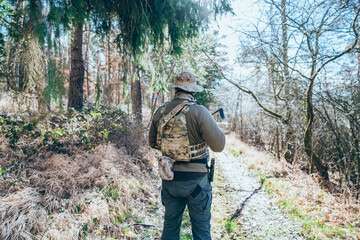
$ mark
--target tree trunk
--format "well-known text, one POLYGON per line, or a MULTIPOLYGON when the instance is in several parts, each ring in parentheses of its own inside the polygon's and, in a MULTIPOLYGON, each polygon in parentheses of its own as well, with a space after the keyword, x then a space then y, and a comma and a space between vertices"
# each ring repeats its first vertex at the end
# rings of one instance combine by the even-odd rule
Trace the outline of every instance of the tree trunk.
POLYGON ((117 92, 117 105, 121 104, 120 103, 121 91, 121 75, 120 73, 122 70, 121 62, 119 60, 118 64, 117 73, 118 78, 117 81, 117 87, 118 85, 117 92))
POLYGON ((233 118, 233 122, 231 128, 232 131, 236 131, 238 127, 239 117, 239 108, 240 102, 241 92, 239 91, 236 102, 236 106, 234 110, 233 118))
POLYGON ((105 43, 104 49, 105 47, 105 66, 104 75, 103 92, 103 104, 106 106, 108 106, 108 77, 106 69, 108 66, 108 48, 106 44, 105 43))
POLYGON ((354 161, 357 166, 357 178, 356 183, 359 190, 360 190, 360 153, 360 140, 359 133, 356 129, 354 125, 350 125, 351 127, 352 136, 353 140, 354 152, 354 161))
POLYGON ((291 115, 292 110, 289 103, 291 85, 290 80, 290 75, 288 65, 288 47, 287 24, 286 1, 287 0, 281 0, 281 5, 282 39, 282 58, 284 70, 284 74, 285 86, 284 88, 285 92, 285 98, 287 99, 286 104, 287 118, 288 122, 287 122, 285 139, 286 145, 286 150, 284 154, 284 158, 285 158, 287 162, 292 163, 294 160, 295 153, 294 142, 295 141, 294 132, 292 125, 292 113, 291 115))
MULTIPOLYGON (((278 75, 274 73, 275 65, 271 63, 270 62, 270 66, 268 70, 269 84, 269 88, 273 88, 272 89, 274 100, 274 107, 276 112, 278 112, 279 108, 278 100, 279 100, 276 87, 278 84, 278 80, 279 76, 278 75)), ((280 146, 280 131, 279 126, 280 122, 278 118, 276 118, 275 121, 275 130, 274 143, 276 155, 277 160, 279 161, 282 159, 281 158, 280 151, 281 153, 280 146)))
POLYGON ((132 75, 137 74, 137 76, 136 80, 132 80, 134 79, 134 75, 131 82, 131 93, 132 107, 132 111, 137 120, 142 121, 142 106, 141 87, 140 74, 140 70, 136 65, 136 63, 133 64, 132 75))
POLYGON ((317 170, 318 170, 320 175, 324 180, 328 180, 329 178, 328 174, 328 170, 326 166, 324 166, 319 156, 314 153, 313 145, 312 132, 312 126, 314 119, 314 115, 312 101, 312 92, 315 78, 312 78, 310 81, 309 87, 307 91, 306 100, 306 124, 307 124, 304 136, 304 145, 306 154, 310 157, 311 160, 310 167, 315 166, 317 170))
MULTIPOLYGON (((360 190, 360 136, 359 131, 355 131, 355 127, 351 124, 352 128, 355 150, 355 157, 354 159, 357 164, 357 186, 359 192, 360 190)), ((357 77, 357 82, 353 85, 357 87, 355 87, 355 93, 353 94, 355 97, 355 101, 354 101, 359 107, 360 103, 360 51, 357 51, 357 62, 358 66, 357 77)), ((359 33, 359 29, 360 21, 359 19, 357 25, 357 33, 359 33)), ((357 43, 358 49, 360 49, 360 43, 359 39, 357 43)), ((359 113, 356 113, 355 118, 358 119, 359 113)), ((358 1, 360 5, 360 0, 358 1)))
POLYGON ((161 90, 158 90, 157 93, 154 89, 153 94, 153 99, 151 105, 151 115, 152 117, 156 109, 158 102, 158 100, 162 97, 160 96, 161 94, 161 90))
POLYGON ((280 130, 279 128, 280 122, 277 118, 276 120, 275 135, 275 145, 276 157, 279 162, 281 159, 281 158, 280 151, 281 153, 280 146, 280 130))
POLYGON ((111 76, 111 57, 110 40, 110 36, 108 37, 107 46, 107 63, 108 77, 107 94, 107 99, 109 107, 111 105, 113 101, 112 96, 112 84, 113 86, 112 80, 113 80, 111 76))
POLYGON ((73 108, 80 111, 83 107, 83 96, 84 74, 84 64, 82 51, 83 41, 83 22, 75 22, 74 27, 73 40, 71 44, 71 65, 70 78, 69 89, 68 104, 68 108, 73 108))
POLYGON ((96 80, 96 84, 95 88, 96 90, 96 94, 95 105, 96 109, 98 109, 100 105, 101 91, 101 84, 100 73, 99 56, 99 52, 98 52, 97 56, 97 60, 96 67, 97 65, 96 80))
POLYGON ((90 96, 90 92, 89 69, 89 48, 91 32, 91 24, 89 24, 88 28, 88 32, 87 37, 85 51, 85 62, 86 70, 85 68, 86 80, 86 94, 87 100, 90 96))

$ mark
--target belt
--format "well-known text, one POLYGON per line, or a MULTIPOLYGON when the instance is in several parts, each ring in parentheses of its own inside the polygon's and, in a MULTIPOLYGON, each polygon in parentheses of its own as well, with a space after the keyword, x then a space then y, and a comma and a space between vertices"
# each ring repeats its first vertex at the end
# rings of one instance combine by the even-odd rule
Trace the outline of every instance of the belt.
POLYGON ((180 181, 193 180, 202 177, 207 174, 208 170, 207 169, 207 163, 208 159, 206 158, 202 158, 204 159, 192 160, 190 162, 186 162, 176 161, 172 169, 174 173, 174 181, 180 181))
POLYGON ((208 158, 202 158, 204 159, 199 159, 187 161, 176 161, 175 164, 181 164, 196 163, 200 163, 207 164, 208 158))
POLYGON ((174 171, 174 177, 173 181, 184 181, 197 179, 206 175, 208 173, 204 172, 180 172, 174 171))
POLYGON ((200 163, 190 163, 186 164, 174 164, 172 171, 177 172, 207 172, 207 169, 206 164, 200 163))

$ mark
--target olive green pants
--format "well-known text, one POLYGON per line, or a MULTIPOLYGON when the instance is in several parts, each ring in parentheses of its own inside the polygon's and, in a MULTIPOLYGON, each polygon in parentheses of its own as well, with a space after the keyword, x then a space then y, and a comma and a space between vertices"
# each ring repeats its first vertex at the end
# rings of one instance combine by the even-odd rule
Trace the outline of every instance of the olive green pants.
POLYGON ((184 181, 172 181, 162 180, 162 189, 161 194, 162 202, 165 207, 165 218, 162 236, 162 240, 176 240, 180 239, 180 229, 183 213, 187 205, 188 207, 192 228, 193 240, 210 240, 211 238, 210 230, 211 208, 212 195, 211 190, 211 184, 208 182, 200 192, 194 199, 190 200, 187 198, 192 192, 201 180, 202 178, 184 181))

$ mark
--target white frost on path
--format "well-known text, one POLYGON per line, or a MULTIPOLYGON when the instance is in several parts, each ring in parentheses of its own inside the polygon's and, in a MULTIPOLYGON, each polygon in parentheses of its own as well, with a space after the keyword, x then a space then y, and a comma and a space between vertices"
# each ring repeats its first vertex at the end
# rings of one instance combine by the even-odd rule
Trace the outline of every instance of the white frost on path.
MULTIPOLYGON (((243 231, 245 235, 246 239, 269 239, 274 240, 291 239, 305 239, 301 233, 303 229, 283 214, 276 204, 275 200, 271 199, 265 190, 261 189, 248 200, 243 210, 241 215, 237 220, 241 222, 243 231)), ((235 158, 231 153, 225 151, 221 153, 211 153, 216 157, 216 162, 223 176, 226 183, 224 183, 234 191, 229 192, 238 204, 236 208, 240 207, 241 203, 256 189, 260 186, 260 180, 258 176, 254 176, 249 172, 248 167, 245 163, 241 161, 241 158, 246 157, 246 153, 242 154, 239 158, 235 158)))

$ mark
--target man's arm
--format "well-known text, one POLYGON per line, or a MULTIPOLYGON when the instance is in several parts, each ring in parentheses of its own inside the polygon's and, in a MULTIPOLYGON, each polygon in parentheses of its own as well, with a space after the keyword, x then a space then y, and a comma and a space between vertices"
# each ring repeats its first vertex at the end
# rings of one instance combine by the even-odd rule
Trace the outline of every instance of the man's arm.
POLYGON ((158 145, 157 147, 157 135, 158 123, 160 118, 159 113, 159 108, 154 114, 152 119, 149 131, 149 144, 151 148, 160 149, 158 145))
POLYGON ((202 138, 207 144, 214 152, 222 152, 225 146, 225 136, 221 129, 218 126, 215 120, 210 113, 205 107, 201 105, 197 105, 195 110, 194 108, 194 114, 196 115, 197 123, 198 128, 202 138))

